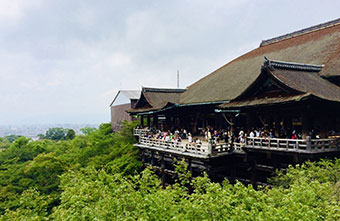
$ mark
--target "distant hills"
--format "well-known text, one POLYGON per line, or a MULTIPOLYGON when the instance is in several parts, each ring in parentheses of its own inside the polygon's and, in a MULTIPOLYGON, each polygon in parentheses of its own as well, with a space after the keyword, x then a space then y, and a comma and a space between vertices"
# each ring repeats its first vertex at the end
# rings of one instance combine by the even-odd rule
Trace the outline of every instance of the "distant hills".
POLYGON ((80 133, 80 129, 86 127, 91 127, 98 128, 99 124, 33 124, 31 125, 0 125, 0 137, 8 136, 9 135, 21 135, 27 137, 36 138, 38 134, 45 134, 45 133, 49 128, 53 128, 58 127, 67 128, 75 130, 78 135, 80 133))

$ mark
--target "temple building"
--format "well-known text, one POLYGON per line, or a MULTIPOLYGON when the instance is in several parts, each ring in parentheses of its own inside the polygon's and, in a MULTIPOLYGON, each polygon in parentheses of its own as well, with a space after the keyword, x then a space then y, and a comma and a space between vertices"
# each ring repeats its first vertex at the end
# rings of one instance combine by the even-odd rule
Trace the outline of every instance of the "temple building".
POLYGON ((132 108, 134 108, 138 100, 140 95, 140 91, 138 90, 120 90, 116 95, 110 105, 111 113, 111 126, 113 131, 118 131, 121 129, 121 125, 123 121, 130 121, 135 120, 135 118, 127 113, 126 111, 132 108))
POLYGON ((128 110, 131 115, 138 116, 141 121, 141 128, 135 130, 135 134, 139 136, 139 141, 136 145, 142 150, 143 163, 159 168, 162 174, 172 171, 174 157, 186 159, 193 174, 199 175, 203 170, 213 177, 244 180, 254 184, 264 182, 266 177, 277 169, 284 168, 289 164, 301 163, 307 160, 316 160, 322 157, 339 157, 340 146, 340 19, 328 22, 261 42, 259 47, 233 60, 185 89, 173 89, 143 88, 135 107, 128 110))

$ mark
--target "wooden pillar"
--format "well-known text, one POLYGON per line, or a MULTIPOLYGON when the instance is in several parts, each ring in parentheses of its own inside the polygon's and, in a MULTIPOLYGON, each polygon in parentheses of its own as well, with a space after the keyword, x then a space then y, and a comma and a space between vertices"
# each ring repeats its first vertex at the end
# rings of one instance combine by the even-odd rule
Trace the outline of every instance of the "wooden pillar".
POLYGON ((310 115, 311 114, 307 112, 303 112, 302 115, 302 138, 305 139, 306 139, 307 135, 308 137, 312 129, 312 119, 310 115))
POLYGON ((162 176, 161 181, 162 179, 162 184, 163 188, 165 188, 166 180, 165 167, 164 154, 162 154, 161 159, 161 172, 162 176))
POLYGON ((275 137, 279 137, 280 135, 280 130, 281 124, 280 126, 281 120, 282 119, 278 116, 275 116, 275 132, 274 130, 275 137))
POLYGON ((145 168, 145 161, 146 161, 145 157, 144 150, 141 150, 142 160, 142 167, 145 168))
POLYGON ((147 115, 147 127, 150 128, 151 128, 151 122, 150 115, 147 115))
POLYGON ((151 152, 151 166, 154 166, 154 160, 155 162, 154 153, 152 150, 151 152))
POLYGON ((235 131, 235 117, 232 117, 231 120, 230 131, 232 135, 235 131))
POLYGON ((320 134, 321 138, 327 138, 330 127, 331 121, 330 123, 330 119, 328 115, 327 116, 321 115, 323 116, 319 116, 320 122, 320 134))
POLYGON ((291 116, 285 116, 284 119, 284 127, 286 131, 288 136, 287 137, 287 138, 291 138, 292 128, 292 121, 291 116))
POLYGON ((235 161, 235 157, 232 157, 230 160, 230 180, 231 184, 235 184, 236 172, 236 165, 237 165, 235 161))
POLYGON ((250 179, 251 183, 256 190, 257 188, 257 181, 256 166, 256 159, 254 158, 250 161, 251 165, 251 169, 250 172, 251 172, 250 179))
POLYGON ((193 191, 191 183, 193 174, 192 165, 192 161, 189 157, 188 161, 188 165, 190 173, 191 177, 190 175, 189 181, 190 181, 189 185, 189 189, 188 190, 190 195, 193 191))
POLYGON ((157 129, 158 129, 158 116, 157 115, 153 115, 153 127, 157 129))
POLYGON ((249 133, 247 132, 249 131, 253 128, 251 127, 254 127, 254 122, 253 124, 254 120, 252 114, 253 113, 248 113, 246 116, 246 123, 245 127, 246 125, 245 131, 246 129, 245 133, 249 133))
POLYGON ((140 117, 141 122, 140 123, 141 127, 144 127, 144 116, 142 114, 140 117))

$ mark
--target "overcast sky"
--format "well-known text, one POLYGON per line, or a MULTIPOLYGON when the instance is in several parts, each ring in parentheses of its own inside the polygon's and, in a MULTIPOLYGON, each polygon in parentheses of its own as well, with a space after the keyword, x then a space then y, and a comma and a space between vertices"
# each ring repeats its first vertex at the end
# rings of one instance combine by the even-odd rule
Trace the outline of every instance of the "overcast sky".
POLYGON ((143 86, 160 87, 176 87, 176 71, 180 70, 180 86, 184 88, 238 56, 257 47, 262 40, 335 19, 340 17, 340 1, 298 1, 210 0, 177 0, 162 1, 142 0, 131 1, 99 0, 0 0, 0 124, 80 123, 98 123, 111 121, 109 105, 119 89, 139 89, 143 86))

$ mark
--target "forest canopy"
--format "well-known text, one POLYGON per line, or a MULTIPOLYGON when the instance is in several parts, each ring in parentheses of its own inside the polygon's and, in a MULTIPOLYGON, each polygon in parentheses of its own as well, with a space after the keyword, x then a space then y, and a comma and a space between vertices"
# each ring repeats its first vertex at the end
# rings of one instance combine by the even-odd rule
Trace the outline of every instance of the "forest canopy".
POLYGON ((187 170, 185 162, 179 162, 177 166, 177 182, 173 185, 163 188, 160 180, 149 167, 142 171, 138 150, 132 145, 136 141, 132 133, 132 128, 137 124, 125 122, 124 129, 119 133, 113 133, 109 124, 103 124, 97 129, 85 129, 82 135, 76 135, 71 139, 52 140, 46 138, 36 141, 23 137, 17 138, 11 143, 0 138, 0 144, 6 147, 0 152, 0 208, 1 220, 42 220, 46 219, 67 220, 217 220, 340 220, 340 160, 324 160, 314 163, 309 162, 295 167, 289 167, 286 172, 281 172, 271 179, 272 187, 261 187, 256 190, 251 186, 246 186, 239 182, 233 185, 226 181, 222 183, 214 183, 206 176, 190 179, 191 175, 187 170), (187 190, 190 185, 192 192, 187 190))

